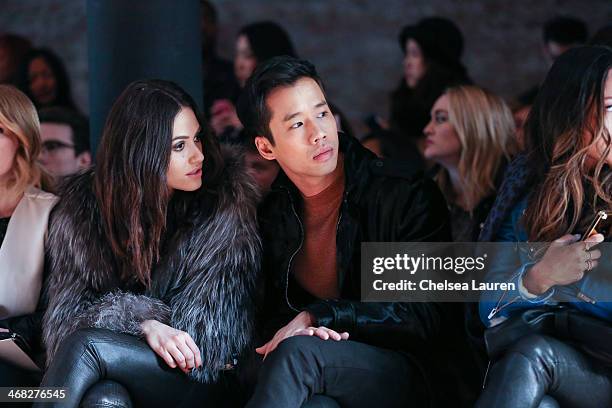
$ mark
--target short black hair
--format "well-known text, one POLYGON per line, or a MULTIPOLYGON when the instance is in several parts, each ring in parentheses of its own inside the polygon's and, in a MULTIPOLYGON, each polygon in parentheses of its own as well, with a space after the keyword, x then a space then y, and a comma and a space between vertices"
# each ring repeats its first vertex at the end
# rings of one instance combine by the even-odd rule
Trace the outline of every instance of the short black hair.
POLYGON ((550 20, 544 25, 543 38, 545 43, 553 41, 562 45, 583 44, 587 41, 588 35, 587 25, 581 20, 573 17, 561 16, 550 20))
POLYGON ((70 127, 72 131, 72 142, 75 147, 75 153, 78 155, 84 152, 90 152, 89 131, 89 124, 87 118, 76 111, 68 108, 60 107, 50 107, 40 109, 39 114, 40 123, 54 123, 66 125, 70 127))
POLYGON ((278 56, 270 59, 258 65, 251 77, 248 79, 237 103, 237 111, 239 118, 245 129, 247 136, 252 139, 258 136, 265 136, 274 145, 274 141, 269 126, 271 114, 266 102, 266 98, 274 89, 293 85, 302 78, 310 78, 314 80, 325 94, 322 82, 313 64, 305 60, 289 56, 278 56))

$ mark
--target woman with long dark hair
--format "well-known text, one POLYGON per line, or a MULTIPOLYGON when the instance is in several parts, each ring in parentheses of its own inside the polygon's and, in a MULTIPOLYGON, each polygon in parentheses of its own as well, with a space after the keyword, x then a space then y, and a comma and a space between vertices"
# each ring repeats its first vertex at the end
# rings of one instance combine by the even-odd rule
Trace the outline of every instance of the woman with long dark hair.
POLYGON ((48 303, 43 325, 44 340, 47 347, 49 365, 42 386, 64 386, 70 389, 68 406, 77 406, 91 386, 104 379, 114 381, 126 388, 136 406, 165 406, 179 404, 190 388, 187 377, 204 384, 215 384, 236 366, 251 337, 254 305, 253 295, 259 263, 259 241, 255 218, 256 189, 235 158, 222 156, 216 141, 207 130, 191 97, 173 83, 159 80, 135 81, 122 93, 112 107, 104 129, 95 168, 71 180, 62 191, 62 197, 50 220, 49 279, 46 286, 48 303))
POLYGON ((239 84, 239 90, 232 100, 225 99, 215 101, 211 109, 211 126, 222 141, 233 141, 238 138, 239 132, 243 127, 238 118, 235 106, 242 88, 257 66, 272 57, 285 55, 292 56, 297 56, 289 35, 281 26, 271 21, 263 21, 249 24, 241 28, 236 39, 234 62, 234 72, 239 84))
POLYGON ((570 50, 558 58, 545 79, 529 115, 526 126, 527 156, 520 183, 513 183, 514 197, 504 194, 504 201, 517 202, 497 232, 496 241, 519 242, 517 249, 504 251, 493 260, 489 277, 491 281, 513 283, 516 289, 498 292, 483 299, 480 305, 481 318, 487 327, 487 344, 492 363, 485 389, 478 402, 480 407, 536 407, 540 406, 599 407, 612 405, 612 357, 607 346, 612 325, 612 285, 610 279, 609 249, 600 244, 611 232, 607 226, 592 233, 589 227, 599 211, 612 211, 612 49, 604 47, 581 47, 570 50), (554 322, 563 321, 563 326, 538 324, 554 317, 554 322), (516 339, 510 345, 501 347, 510 338, 516 339), (588 329, 572 327, 577 322, 588 329))
POLYGON ((34 103, 37 108, 56 106, 77 110, 73 100, 69 76, 64 64, 56 53, 49 49, 45 48, 32 49, 27 55, 26 55, 18 73, 19 87, 34 103))
POLYGON ((404 54, 403 64, 404 74, 395 90, 391 93, 391 104, 389 121, 390 131, 382 134, 382 149, 385 156, 401 160, 422 160, 422 152, 424 148, 423 130, 428 123, 430 110, 438 97, 450 86, 470 83, 466 70, 460 61, 463 50, 463 35, 457 26, 450 20, 439 17, 430 17, 421 20, 417 24, 405 26, 399 34, 399 44, 404 54))

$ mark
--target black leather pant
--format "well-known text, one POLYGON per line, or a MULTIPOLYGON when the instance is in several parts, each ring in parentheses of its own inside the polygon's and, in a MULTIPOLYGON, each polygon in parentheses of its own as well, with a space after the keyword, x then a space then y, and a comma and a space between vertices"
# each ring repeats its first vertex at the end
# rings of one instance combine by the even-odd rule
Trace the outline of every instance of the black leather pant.
POLYGON ((395 351, 384 349, 353 341, 344 341, 322 340, 313 336, 293 336, 280 343, 277 349, 268 355, 261 369, 258 382, 254 394, 248 404, 247 408, 347 407, 416 407, 428 406, 428 395, 423 377, 418 367, 406 356, 395 351))
MULTIPOLYGON (((228 399, 226 391, 232 381, 231 375, 224 375, 219 383, 210 385, 191 382, 182 371, 168 367, 145 342, 133 336, 100 329, 83 329, 72 334, 63 342, 45 374, 41 386, 46 387, 66 387, 68 391, 68 399, 60 403, 43 403, 40 408, 89 406, 148 407, 231 406, 235 403, 234 399, 228 399)), ((234 386, 232 391, 234 396, 238 387, 234 386)))
POLYGON ((498 361, 492 366, 487 379, 487 384, 476 406, 480 408, 494 407, 499 408, 534 408, 544 406, 570 408, 595 408, 612 406, 612 367, 605 367, 602 363, 560 340, 545 336, 533 335, 524 338, 514 346, 498 361))

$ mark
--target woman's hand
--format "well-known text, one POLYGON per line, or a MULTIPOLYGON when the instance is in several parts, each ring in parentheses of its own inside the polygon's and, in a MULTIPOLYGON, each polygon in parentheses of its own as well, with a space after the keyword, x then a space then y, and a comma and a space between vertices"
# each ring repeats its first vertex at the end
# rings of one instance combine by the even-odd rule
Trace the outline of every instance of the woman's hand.
POLYGON ((155 320, 148 320, 141 323, 141 328, 148 344, 159 356, 163 358, 167 365, 173 368, 179 367, 183 372, 187 373, 194 368, 198 368, 202 365, 201 354, 197 346, 189 334, 166 325, 155 320))
POLYGON ((550 246, 541 260, 532 267, 526 274, 523 279, 523 284, 528 291, 533 294, 539 295, 545 292, 553 286, 558 285, 567 285, 578 281, 583 278, 585 271, 589 271, 597 267, 601 252, 597 249, 591 249, 605 240, 602 234, 596 234, 588 238, 584 241, 576 242, 581 237, 578 235, 570 235, 568 234, 554 241, 550 246))

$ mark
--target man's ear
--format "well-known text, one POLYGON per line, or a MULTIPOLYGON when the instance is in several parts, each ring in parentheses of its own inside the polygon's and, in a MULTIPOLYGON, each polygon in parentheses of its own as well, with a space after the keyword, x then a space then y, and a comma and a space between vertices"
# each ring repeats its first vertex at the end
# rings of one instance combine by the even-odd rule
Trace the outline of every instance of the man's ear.
POLYGON ((257 136, 254 141, 257 149, 262 157, 267 160, 275 160, 276 158, 273 147, 267 137, 261 136, 257 136))
POLYGON ((76 157, 77 163, 77 165, 80 170, 89 168, 90 167, 92 163, 91 154, 89 151, 85 151, 81 153, 76 157))

